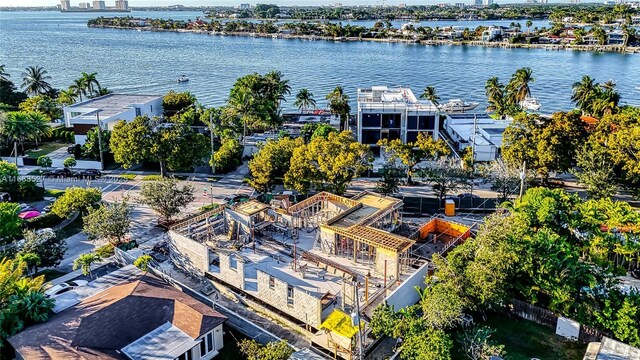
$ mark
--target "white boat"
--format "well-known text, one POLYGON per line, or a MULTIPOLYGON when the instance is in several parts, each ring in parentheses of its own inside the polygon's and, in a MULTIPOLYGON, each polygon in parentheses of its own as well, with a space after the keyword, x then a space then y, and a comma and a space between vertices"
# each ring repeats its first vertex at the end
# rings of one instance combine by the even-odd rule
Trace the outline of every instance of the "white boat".
POLYGON ((184 83, 189 82, 189 78, 184 75, 181 75, 177 80, 178 83, 184 83))
POLYGON ((461 99, 450 99, 447 103, 440 105, 440 109, 446 112, 453 112, 451 113, 460 112, 464 112, 472 110, 479 106, 479 103, 475 102, 468 102, 461 99))
POLYGON ((535 98, 531 97, 527 97, 519 104, 522 108, 527 110, 536 111, 540 109, 541 105, 535 98))

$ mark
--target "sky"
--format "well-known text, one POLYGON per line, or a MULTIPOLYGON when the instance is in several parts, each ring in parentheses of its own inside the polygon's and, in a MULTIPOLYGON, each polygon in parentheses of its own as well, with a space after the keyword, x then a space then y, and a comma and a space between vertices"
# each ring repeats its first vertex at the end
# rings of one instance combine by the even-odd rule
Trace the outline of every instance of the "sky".
MULTIPOLYGON (((178 4, 186 6, 236 6, 241 3, 250 3, 255 6, 255 2, 240 0, 137 0, 129 0, 129 6, 165 6, 178 4)), ((298 5, 332 5, 340 1, 344 6, 353 5, 381 5, 383 0, 285 0, 264 0, 259 3, 272 3, 283 6, 298 5)), ((23 7, 30 6, 55 6, 60 2, 53 0, 0 0, 0 6, 19 6, 23 7)), ((452 3, 461 2, 459 0, 385 0, 385 4, 390 5, 395 5, 402 3, 413 5, 424 5, 442 3, 452 3)), ((527 2, 524 0, 510 0, 506 1, 495 1, 498 3, 508 3, 527 2)), ((116 0, 106 0, 107 6, 113 6, 116 0)), ((72 0, 72 6, 86 0, 72 0)), ((563 2, 568 3, 570 0, 550 0, 550 2, 563 2)), ((471 0, 461 0, 465 3, 472 4, 471 0)))

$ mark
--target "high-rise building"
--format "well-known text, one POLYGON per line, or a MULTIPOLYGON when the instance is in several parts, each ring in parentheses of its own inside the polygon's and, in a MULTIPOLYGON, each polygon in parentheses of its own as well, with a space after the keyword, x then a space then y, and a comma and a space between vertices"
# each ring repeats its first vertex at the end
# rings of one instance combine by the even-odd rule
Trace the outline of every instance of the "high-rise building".
POLYGON ((93 3, 93 9, 96 10, 102 10, 106 9, 105 1, 103 0, 94 0, 93 3))
POLYGON ((126 0, 116 0, 115 5, 117 10, 129 10, 128 5, 128 1, 126 0))
POLYGON ((465 8, 465 4, 463 3, 455 3, 455 6, 459 8, 465 8))
POLYGON ((251 5, 247 3, 243 3, 239 5, 239 9, 242 10, 246 10, 250 9, 251 5))
POLYGON ((482 6, 483 4, 483 0, 475 0, 474 3, 475 6, 482 6))
POLYGON ((79 8, 82 9, 88 9, 90 8, 90 4, 85 2, 81 2, 80 4, 79 2, 79 8))
POLYGON ((489 6, 493 4, 493 0, 483 0, 482 3, 482 5, 487 6, 489 6))
POLYGON ((71 8, 70 1, 71 0, 61 0, 61 10, 66 11, 64 10, 69 10, 71 8))

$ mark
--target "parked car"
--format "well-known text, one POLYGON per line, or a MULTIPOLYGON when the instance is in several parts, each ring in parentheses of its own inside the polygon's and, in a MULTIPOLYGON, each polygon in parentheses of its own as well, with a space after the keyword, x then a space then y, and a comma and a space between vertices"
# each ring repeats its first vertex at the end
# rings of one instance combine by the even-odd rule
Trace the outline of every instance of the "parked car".
POLYGON ((75 177, 77 173, 68 168, 57 168, 55 169, 47 170, 43 171, 42 175, 45 177, 75 177))
POLYGON ((19 204, 19 212, 23 212, 31 210, 33 208, 29 205, 24 203, 20 203, 22 204, 19 204))
POLYGON ((75 152, 75 145, 70 145, 72 146, 68 146, 67 149, 68 154, 74 154, 75 152))
POLYGON ((74 281, 69 281, 56 285, 45 291, 45 296, 50 297, 55 297, 81 286, 87 285, 89 281, 81 280, 72 280, 74 281))
POLYGON ((223 200, 226 204, 231 205, 233 205, 237 203, 247 201, 250 197, 249 195, 245 194, 241 194, 237 195, 234 195, 225 197, 223 200))
POLYGON ((87 178, 94 179, 99 178, 101 177, 101 173, 99 170, 95 169, 85 169, 87 170, 83 170, 77 173, 77 176, 83 178, 87 178))
POLYGON ((51 211, 52 205, 48 205, 46 206, 42 209, 42 213, 47 213, 51 211))
POLYGON ((640 268, 635 268, 637 269, 634 269, 630 272, 631 276, 637 279, 640 279, 640 268))
POLYGON ((479 196, 474 194, 468 193, 462 193, 457 195, 457 196, 459 199, 476 198, 480 198, 479 196))

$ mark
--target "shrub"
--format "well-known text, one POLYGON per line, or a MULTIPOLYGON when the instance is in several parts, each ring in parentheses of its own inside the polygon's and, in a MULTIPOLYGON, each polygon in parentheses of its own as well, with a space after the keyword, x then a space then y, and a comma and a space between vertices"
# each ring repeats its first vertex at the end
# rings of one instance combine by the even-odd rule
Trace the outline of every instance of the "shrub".
POLYGON ((62 222, 62 218, 55 214, 50 212, 42 215, 35 218, 30 219, 26 221, 26 227, 33 230, 37 229, 48 228, 52 228, 58 225, 62 222))
POLYGON ((95 253, 102 258, 107 258, 114 255, 115 251, 114 245, 110 243, 107 244, 102 246, 96 249, 95 253))
POLYGON ((88 188, 72 187, 67 189, 67 191, 54 202, 51 211, 61 217, 69 217, 74 211, 86 211, 89 207, 94 205, 100 201, 102 196, 101 190, 96 188, 88 188))
POLYGON ((77 164, 77 163, 76 159, 72 157, 69 157, 65 159, 63 163, 64 167, 68 168, 72 168, 76 166, 77 164))
POLYGON ((205 205, 199 208, 199 211, 202 212, 209 211, 217 208, 221 205, 213 203, 215 204, 211 204, 205 205))
POLYGON ((137 175, 135 174, 124 174, 120 175, 120 178, 127 180, 131 180, 135 179, 137 175))
POLYGON ((47 168, 52 166, 52 162, 51 158, 45 155, 41 155, 37 160, 37 165, 43 167, 47 168))
POLYGON ((163 179, 161 175, 145 175, 142 180, 145 181, 159 181, 163 179))

